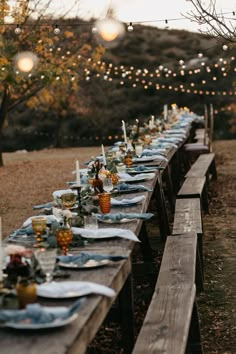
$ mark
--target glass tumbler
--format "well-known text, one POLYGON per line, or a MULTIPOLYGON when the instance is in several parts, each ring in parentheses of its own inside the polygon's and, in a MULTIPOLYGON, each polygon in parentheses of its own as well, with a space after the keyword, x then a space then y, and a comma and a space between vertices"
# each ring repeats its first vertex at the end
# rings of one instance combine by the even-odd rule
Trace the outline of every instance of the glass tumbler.
POLYGON ((98 223, 97 219, 95 215, 88 215, 84 216, 84 228, 91 229, 98 229, 98 223))
POLYGON ((99 199, 99 203, 100 209, 103 214, 106 214, 110 212, 111 208, 111 194, 109 193, 99 193, 98 195, 99 199))

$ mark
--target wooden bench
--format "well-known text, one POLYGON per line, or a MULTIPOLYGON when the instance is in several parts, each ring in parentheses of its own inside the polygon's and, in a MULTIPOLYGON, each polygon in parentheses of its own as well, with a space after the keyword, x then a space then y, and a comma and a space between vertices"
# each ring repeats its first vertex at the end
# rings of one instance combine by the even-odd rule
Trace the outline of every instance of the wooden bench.
POLYGON ((204 146, 205 142, 205 129, 203 128, 198 128, 197 130, 196 128, 194 139, 195 143, 199 144, 203 144, 204 146))
POLYGON ((197 253, 196 276, 196 280, 197 288, 200 292, 203 288, 204 280, 204 272, 203 249, 203 228, 201 206, 199 198, 191 198, 187 199, 176 199, 174 218, 172 233, 172 235, 180 235, 192 232, 197 232, 197 253))
POLYGON ((207 180, 207 184, 209 182, 209 178, 211 173, 212 179, 217 179, 217 174, 215 160, 215 155, 214 153, 211 153, 207 154, 201 154, 193 164, 190 169, 185 176, 186 178, 191 177, 202 177, 206 176, 207 180))
POLYGON ((177 195, 177 199, 184 198, 184 199, 189 198, 199 198, 201 201, 202 206, 205 212, 207 213, 209 212, 208 205, 208 196, 207 189, 206 178, 207 177, 204 176, 200 177, 187 177, 184 181, 177 195))
POLYGON ((195 268, 197 249, 197 237, 196 233, 176 236, 168 236, 165 247, 159 275, 154 293, 150 304, 142 327, 133 350, 133 354, 164 354, 184 354, 189 350, 193 353, 203 354, 201 343, 198 316, 196 304, 195 268))

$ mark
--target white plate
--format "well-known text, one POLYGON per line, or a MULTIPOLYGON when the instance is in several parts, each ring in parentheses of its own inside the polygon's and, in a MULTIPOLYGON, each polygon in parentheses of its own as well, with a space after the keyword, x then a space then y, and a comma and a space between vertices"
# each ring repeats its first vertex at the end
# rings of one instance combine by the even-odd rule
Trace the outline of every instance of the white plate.
POLYGON ((131 222, 136 220, 138 220, 134 218, 132 219, 124 218, 119 220, 115 220, 109 219, 103 220, 98 218, 98 220, 99 222, 112 224, 119 223, 124 223, 131 222))
POLYGON ((88 260, 87 262, 83 264, 79 264, 71 262, 66 263, 62 262, 59 262, 58 265, 63 268, 74 269, 88 269, 99 268, 110 264, 114 264, 115 263, 108 259, 105 259, 101 260, 88 260))
POLYGON ((55 299, 62 299, 80 297, 90 294, 95 294, 104 295, 112 298, 115 294, 114 290, 106 286, 95 283, 83 281, 65 281, 63 282, 56 282, 44 283, 37 286, 37 296, 55 299))
POLYGON ((20 323, 12 322, 6 322, 4 325, 4 327, 15 329, 28 330, 33 330, 46 329, 60 327, 64 326, 74 321, 78 316, 77 312, 76 314, 75 312, 72 316, 66 319, 58 319, 52 322, 46 323, 36 323, 18 322, 20 323))

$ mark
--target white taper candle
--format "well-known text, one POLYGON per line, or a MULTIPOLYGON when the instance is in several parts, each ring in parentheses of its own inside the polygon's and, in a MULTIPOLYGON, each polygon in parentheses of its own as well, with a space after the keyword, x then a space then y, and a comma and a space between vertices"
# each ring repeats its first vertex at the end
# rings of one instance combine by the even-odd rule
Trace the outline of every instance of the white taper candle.
POLYGON ((126 121, 122 120, 122 126, 124 137, 124 141, 127 145, 127 136, 125 122, 126 121))
POLYGON ((103 165, 106 166, 106 158, 105 154, 104 145, 103 144, 101 145, 102 151, 103 161, 103 165))
POLYGON ((79 186, 81 185, 80 177, 80 173, 79 162, 80 161, 76 160, 76 185, 79 186))

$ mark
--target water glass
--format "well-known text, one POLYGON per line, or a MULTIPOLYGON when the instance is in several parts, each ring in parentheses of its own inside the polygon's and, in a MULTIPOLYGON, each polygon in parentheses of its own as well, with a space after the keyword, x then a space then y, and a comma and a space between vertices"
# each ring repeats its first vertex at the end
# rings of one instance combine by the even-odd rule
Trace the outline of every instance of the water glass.
POLYGON ((84 228, 89 229, 98 229, 98 223, 97 219, 95 215, 88 215, 84 216, 84 228))
POLYGON ((47 250, 43 248, 36 250, 34 254, 42 270, 46 276, 46 282, 50 282, 51 281, 53 277, 52 275, 55 267, 56 261, 57 249, 55 248, 47 250))
POLYGON ((126 165, 122 163, 121 163, 117 165, 116 166, 117 172, 120 173, 125 173, 126 171, 126 165))
POLYGON ((143 146, 140 142, 140 144, 138 143, 136 144, 135 145, 135 152, 138 157, 141 157, 143 150, 143 146))
POLYGON ((104 179, 103 182, 103 188, 105 192, 110 192, 113 188, 112 178, 108 178, 108 177, 104 179))

